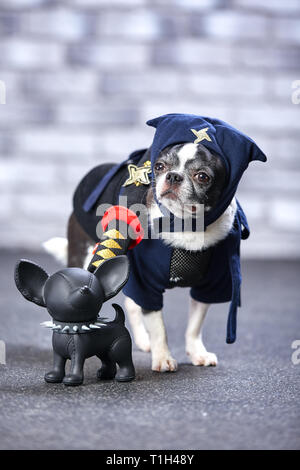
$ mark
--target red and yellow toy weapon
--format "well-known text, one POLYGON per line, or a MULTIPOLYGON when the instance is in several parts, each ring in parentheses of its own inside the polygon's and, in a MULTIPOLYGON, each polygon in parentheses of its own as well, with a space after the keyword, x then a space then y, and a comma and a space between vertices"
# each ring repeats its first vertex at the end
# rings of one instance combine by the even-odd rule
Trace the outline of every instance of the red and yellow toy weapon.
POLYGON ((93 256, 87 269, 92 272, 106 260, 119 255, 125 254, 128 250, 133 248, 143 240, 144 232, 139 219, 135 213, 126 207, 117 205, 115 206, 111 206, 105 213, 101 221, 101 224, 103 232, 99 242, 95 245, 93 252, 93 256))

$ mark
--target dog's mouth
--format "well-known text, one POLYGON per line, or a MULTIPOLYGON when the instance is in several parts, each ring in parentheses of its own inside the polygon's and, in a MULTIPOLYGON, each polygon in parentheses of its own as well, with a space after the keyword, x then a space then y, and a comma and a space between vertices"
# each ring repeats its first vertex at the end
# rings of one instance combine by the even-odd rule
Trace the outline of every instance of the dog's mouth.
POLYGON ((200 205, 195 204, 183 203, 182 201, 176 192, 171 189, 167 189, 166 191, 162 192, 160 197, 168 199, 172 201, 176 201, 180 204, 181 208, 181 210, 188 213, 192 215, 196 215, 203 211, 203 207, 200 205))
POLYGON ((166 198, 175 201, 179 201, 181 204, 181 201, 177 194, 173 190, 169 189, 161 193, 161 198, 166 198))

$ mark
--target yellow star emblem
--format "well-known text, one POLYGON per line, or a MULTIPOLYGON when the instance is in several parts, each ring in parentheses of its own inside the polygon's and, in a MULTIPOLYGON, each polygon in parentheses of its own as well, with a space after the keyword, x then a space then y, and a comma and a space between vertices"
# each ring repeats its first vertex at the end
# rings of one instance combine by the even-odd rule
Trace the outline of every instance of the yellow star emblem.
POLYGON ((123 185, 124 187, 129 185, 134 184, 139 187, 142 184, 146 185, 150 184, 149 176, 148 176, 151 171, 151 163, 150 161, 146 161, 142 167, 137 167, 137 166, 133 164, 129 164, 128 167, 129 177, 125 182, 123 185))
POLYGON ((201 129, 197 131, 198 130, 192 129, 191 130, 197 138, 196 138, 194 142, 195 144, 200 142, 203 140, 211 141, 211 139, 207 132, 209 128, 208 127, 201 129))

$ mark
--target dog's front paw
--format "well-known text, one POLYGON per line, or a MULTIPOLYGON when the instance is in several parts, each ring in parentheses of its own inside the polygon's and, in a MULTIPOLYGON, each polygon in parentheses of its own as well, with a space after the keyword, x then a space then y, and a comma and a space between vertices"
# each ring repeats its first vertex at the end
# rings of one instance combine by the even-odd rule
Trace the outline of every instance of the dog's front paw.
POLYGON ((192 343, 194 344, 189 345, 186 352, 187 354, 190 358, 193 365, 198 366, 216 366, 218 362, 217 357, 214 353, 208 352, 205 348, 202 342, 200 344, 199 340, 192 343))
POLYGON ((191 352, 193 353, 187 352, 187 353, 190 357, 192 364, 196 366, 216 366, 218 362, 217 357, 214 353, 208 352, 207 351, 197 352, 191 352))
POLYGON ((172 372, 176 371, 178 367, 177 362, 171 355, 169 352, 161 352, 152 355, 152 369, 153 371, 162 372, 172 372))
POLYGON ((190 355, 190 358, 193 365, 200 366, 216 366, 218 362, 217 357, 214 353, 208 352, 207 352, 200 354, 196 354, 190 355))

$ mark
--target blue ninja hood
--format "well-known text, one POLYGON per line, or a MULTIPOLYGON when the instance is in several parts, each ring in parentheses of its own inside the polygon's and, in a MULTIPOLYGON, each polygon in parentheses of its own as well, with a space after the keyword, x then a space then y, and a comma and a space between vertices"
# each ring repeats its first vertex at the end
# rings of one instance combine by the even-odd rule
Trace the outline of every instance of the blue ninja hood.
MULTIPOLYGON (((215 208, 204 215, 204 224, 205 228, 219 218, 230 204, 236 192, 240 180, 249 163, 256 160, 266 162, 267 159, 265 155, 252 139, 238 130, 221 120, 217 119, 189 114, 175 114, 167 114, 147 121, 148 125, 156 128, 154 139, 152 144, 151 157, 152 168, 161 151, 168 146, 183 143, 201 143, 209 150, 219 155, 222 159, 225 165, 227 172, 227 182, 219 201, 215 208)), ((161 204, 159 204, 162 211, 166 214, 161 204)))

